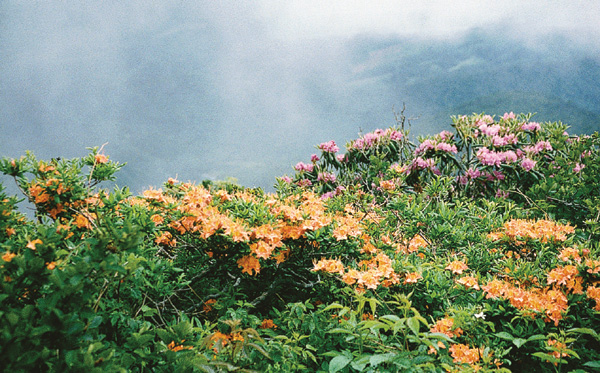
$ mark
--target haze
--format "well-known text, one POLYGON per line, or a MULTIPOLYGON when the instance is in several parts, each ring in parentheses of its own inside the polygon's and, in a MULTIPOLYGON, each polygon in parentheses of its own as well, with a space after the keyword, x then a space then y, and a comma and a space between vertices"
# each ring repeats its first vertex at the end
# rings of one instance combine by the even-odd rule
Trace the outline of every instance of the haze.
POLYGON ((276 177, 290 172, 297 161, 307 161, 318 143, 334 139, 340 146, 363 132, 394 125, 394 115, 405 103, 414 134, 431 134, 448 127, 451 115, 494 110, 537 111, 541 119, 562 120, 585 132, 600 129, 600 2, 583 1, 429 1, 419 5, 406 1, 297 1, 217 2, 213 1, 165 2, 153 6, 148 2, 4 1, 0 5, 0 156, 18 157, 31 149, 39 158, 83 156, 88 147, 109 143, 103 148, 112 160, 128 163, 119 176, 118 184, 130 186, 135 193, 175 177, 182 181, 236 177, 241 185, 271 190, 276 177))

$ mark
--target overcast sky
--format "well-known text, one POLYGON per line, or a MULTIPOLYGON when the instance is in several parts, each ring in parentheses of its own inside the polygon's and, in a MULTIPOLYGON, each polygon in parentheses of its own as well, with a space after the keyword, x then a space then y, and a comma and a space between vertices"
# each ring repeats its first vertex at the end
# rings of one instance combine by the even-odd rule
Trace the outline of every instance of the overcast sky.
POLYGON ((502 30, 503 35, 536 49, 540 39, 556 34, 595 57, 600 57, 600 2, 592 1, 172 1, 151 2, 95 1, 1 1, 0 8, 0 156, 17 157, 30 149, 41 158, 58 157, 66 158, 84 155, 86 147, 107 144, 106 153, 116 160, 128 163, 121 180, 133 186, 136 193, 145 186, 158 185, 169 177, 177 176, 183 181, 237 177, 242 185, 269 187, 276 176, 290 171, 293 164, 311 155, 317 143, 333 139, 342 144, 367 126, 367 118, 381 124, 392 118, 392 107, 401 105, 403 100, 391 95, 389 90, 373 83, 356 82, 355 76, 364 66, 349 46, 358 37, 396 37, 419 41, 450 41, 462 38, 474 29, 502 30))

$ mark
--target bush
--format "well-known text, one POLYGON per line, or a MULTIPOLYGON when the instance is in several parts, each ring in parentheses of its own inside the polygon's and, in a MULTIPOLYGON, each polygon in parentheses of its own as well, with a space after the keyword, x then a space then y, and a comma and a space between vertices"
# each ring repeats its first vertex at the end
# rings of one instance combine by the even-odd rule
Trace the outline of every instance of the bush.
POLYGON ((599 189, 598 134, 584 137, 570 136, 562 123, 532 123, 530 115, 507 114, 497 119, 483 114, 453 118, 453 129, 412 143, 404 126, 374 131, 348 143, 344 155, 334 141, 320 144, 310 163, 297 163, 294 175, 279 177, 275 195, 225 182, 181 183, 170 178, 161 189, 151 189, 136 197, 126 189, 108 190, 100 187, 122 167, 95 147, 83 159, 39 161, 32 155, 0 161, 0 172, 13 177, 26 199, 36 207, 32 219, 18 211, 19 200, 0 191, 1 284, 0 303, 0 363, 9 371, 64 371, 88 369, 102 371, 353 371, 532 370, 596 369, 600 366, 598 326, 600 306, 599 189))

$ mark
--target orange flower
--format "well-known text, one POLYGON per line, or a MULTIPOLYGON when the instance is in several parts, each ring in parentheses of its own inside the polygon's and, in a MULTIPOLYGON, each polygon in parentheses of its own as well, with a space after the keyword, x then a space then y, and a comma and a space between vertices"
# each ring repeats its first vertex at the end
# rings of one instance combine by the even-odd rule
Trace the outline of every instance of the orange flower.
POLYGON ((43 242, 42 243, 41 239, 36 239, 34 240, 29 242, 26 246, 28 248, 35 251, 36 249, 36 245, 38 244, 42 244, 43 242))
POLYGON ((56 262, 52 261, 53 262, 46 263, 46 266, 48 270, 52 270, 55 269, 56 266, 56 262))
POLYGON ((285 250, 283 250, 273 257, 276 261, 277 264, 281 264, 282 263, 287 259, 291 252, 290 248, 285 250))
MULTIPOLYGON (((192 346, 184 346, 181 344, 176 345, 174 341, 171 341, 167 346, 169 349, 170 350, 175 352, 183 350, 190 350, 194 347, 192 346)), ((182 340, 181 343, 182 343, 186 340, 182 340)))
POLYGON ((370 242, 367 242, 361 249, 361 253, 374 254, 379 250, 370 242))
POLYGON ((462 274, 464 270, 465 270, 469 269, 467 265, 461 261, 456 260, 452 262, 444 269, 450 270, 455 274, 462 274))
POLYGON ((2 256, 2 259, 6 262, 10 262, 16 255, 16 254, 6 251, 2 256))
POLYGON ((456 280, 458 283, 463 285, 467 288, 473 288, 476 290, 480 290, 477 279, 475 277, 471 276, 466 276, 456 280))
POLYGON ((594 300, 596 304, 594 308, 596 311, 600 311, 600 288, 594 286, 590 286, 589 288, 588 286, 586 293, 587 297, 592 299, 594 300))
POLYGON ((324 259, 324 258, 313 264, 315 265, 312 271, 323 271, 331 273, 337 273, 341 275, 344 273, 344 266, 339 259, 324 259))
POLYGON ((544 243, 549 242, 565 241, 567 237, 566 235, 574 232, 574 226, 557 224, 553 221, 547 220, 532 221, 520 219, 514 219, 505 223, 502 230, 498 232, 490 233, 487 237, 493 240, 498 240, 505 237, 517 244, 524 244, 527 239, 539 240, 544 243))
POLYGON ((79 228, 83 228, 90 229, 93 227, 92 226, 89 220, 84 215, 80 214, 78 214, 75 219, 75 225, 79 228))
POLYGON ((212 305, 216 303, 218 301, 215 299, 210 299, 206 301, 205 301, 203 305, 203 312, 209 312, 213 310, 213 309, 212 305))
POLYGON ((277 325, 275 325, 272 319, 264 319, 259 327, 259 328, 264 329, 273 329, 277 328, 277 325))
POLYGON ((458 337, 463 334, 463 330, 460 328, 454 328, 454 320, 451 318, 443 318, 438 320, 434 326, 429 329, 433 333, 441 333, 446 335, 451 338, 454 337, 458 337))
POLYGON ((342 280, 348 285, 351 285, 355 284, 360 273, 355 269, 350 269, 342 276, 342 280))
POLYGON ((108 158, 106 155, 102 154, 96 154, 95 157, 95 163, 102 164, 103 164, 108 162, 108 158))
POLYGON ((48 211, 49 215, 53 218, 51 219, 56 219, 58 214, 59 214, 64 211, 63 206, 63 205, 59 203, 53 208, 48 211))
POLYGON ((9 237, 16 233, 16 230, 14 228, 8 227, 6 229, 6 233, 8 237, 9 237))
MULTIPOLYGON (((428 351, 428 354, 436 354, 437 356, 437 349, 432 345, 431 345, 428 351)), ((438 349, 445 349, 446 347, 443 342, 439 341, 438 340, 437 345, 438 349)))
POLYGON ((370 313, 363 313, 361 318, 363 319, 361 320, 374 320, 374 315, 370 313))
POLYGON ((380 183, 380 187, 385 190, 391 190, 395 189, 395 180, 393 179, 391 180, 381 180, 380 183))
POLYGON ((221 348, 228 344, 229 340, 231 339, 231 335, 227 334, 224 334, 218 331, 216 331, 210 338, 210 340, 214 342, 215 346, 214 344, 213 350, 214 349, 216 353, 221 348))
POLYGON ((559 259, 566 261, 572 260, 578 263, 581 263, 581 257, 578 250, 570 247, 567 247, 562 250, 559 255, 559 259))
POLYGON ((479 348, 469 348, 469 346, 462 344, 453 344, 449 349, 454 362, 462 364, 473 364, 479 361, 483 350, 479 348))
POLYGON ((547 340, 547 346, 552 347, 558 351, 551 351, 550 354, 554 356, 557 360, 563 357, 568 357, 569 355, 568 353, 564 352, 562 352, 568 349, 565 343, 552 339, 547 340))
POLYGON ((426 248, 428 244, 426 240, 419 234, 416 234, 410 241, 408 247, 408 252, 410 253, 418 251, 421 248, 426 248))
POLYGON ((369 289, 376 289, 379 284, 380 284, 379 280, 381 276, 379 272, 375 270, 371 270, 364 272, 359 272, 357 277, 357 281, 358 285, 363 286, 369 289))
POLYGON ((253 254, 258 258, 263 259, 267 259, 270 257, 272 250, 273 252, 273 247, 262 240, 257 242, 250 245, 250 249, 253 254))
POLYGON ((564 285, 575 294, 580 294, 583 292, 582 285, 582 279, 579 275, 579 271, 574 265, 568 265, 563 267, 558 267, 552 270, 548 273, 548 277, 547 282, 549 285, 555 283, 558 285, 564 285))
POLYGON ((172 237, 172 235, 170 232, 166 231, 167 232, 162 232, 162 234, 155 239, 156 244, 161 244, 173 247, 176 246, 176 239, 172 237))
POLYGON ((255 275, 259 273, 260 271, 260 264, 257 258, 251 255, 246 255, 238 260, 237 263, 240 268, 242 268, 242 273, 247 273, 250 275, 255 275))
POLYGON ((159 225, 163 223, 164 222, 164 218, 161 215, 157 214, 153 214, 150 219, 156 224, 154 225, 159 225))
POLYGON ((414 273, 407 273, 406 276, 404 283, 406 284, 411 283, 416 283, 419 279, 423 279, 422 278, 421 274, 417 272, 412 272, 414 273))

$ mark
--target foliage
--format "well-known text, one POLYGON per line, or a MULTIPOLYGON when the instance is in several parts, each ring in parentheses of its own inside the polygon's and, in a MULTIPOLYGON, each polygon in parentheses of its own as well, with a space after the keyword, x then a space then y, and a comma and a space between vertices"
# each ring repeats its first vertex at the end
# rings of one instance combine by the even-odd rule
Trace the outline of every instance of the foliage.
POLYGON ((483 371, 599 369, 600 362, 598 326, 600 309, 599 206, 599 135, 571 137, 561 123, 535 123, 530 116, 509 113, 497 119, 483 114, 455 117, 450 130, 412 143, 401 117, 397 127, 365 134, 347 144, 344 155, 334 141, 320 144, 310 163, 297 163, 294 175, 278 178, 276 195, 226 182, 182 183, 170 178, 161 189, 150 189, 135 197, 126 189, 107 190, 99 187, 123 167, 94 147, 84 159, 39 161, 30 153, 20 159, 1 159, 0 172, 13 177, 26 199, 36 208, 32 218, 18 211, 19 201, 0 190, 0 321, 0 363, 9 371, 266 371, 483 371))

